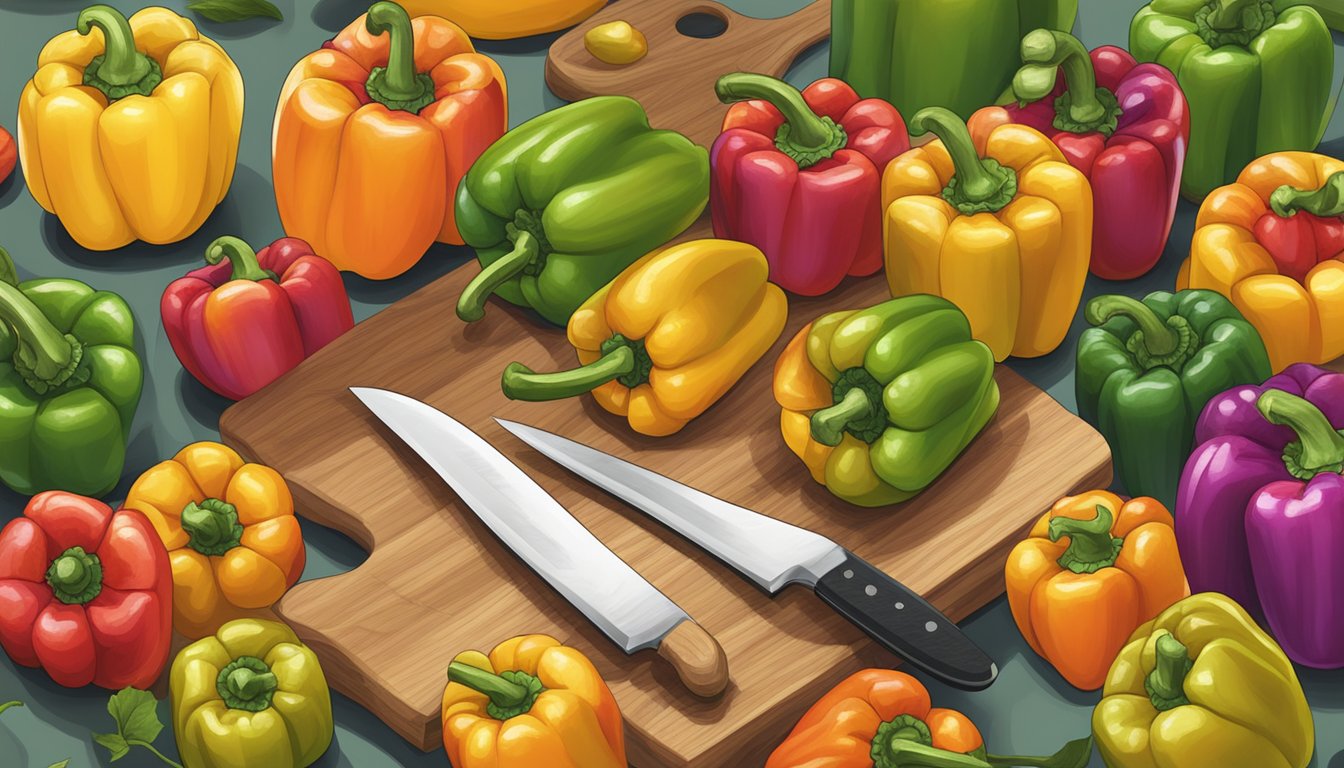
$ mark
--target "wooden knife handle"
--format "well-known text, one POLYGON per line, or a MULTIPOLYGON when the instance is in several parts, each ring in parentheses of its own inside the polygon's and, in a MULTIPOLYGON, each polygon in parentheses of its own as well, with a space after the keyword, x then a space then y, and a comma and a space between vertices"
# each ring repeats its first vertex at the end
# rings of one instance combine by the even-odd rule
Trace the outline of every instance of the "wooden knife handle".
POLYGON ((729 671, 726 655, 717 640, 696 622, 688 620, 678 625, 662 639, 658 652, 676 671, 680 679, 688 690, 700 697, 711 698, 723 692, 729 682, 729 671))

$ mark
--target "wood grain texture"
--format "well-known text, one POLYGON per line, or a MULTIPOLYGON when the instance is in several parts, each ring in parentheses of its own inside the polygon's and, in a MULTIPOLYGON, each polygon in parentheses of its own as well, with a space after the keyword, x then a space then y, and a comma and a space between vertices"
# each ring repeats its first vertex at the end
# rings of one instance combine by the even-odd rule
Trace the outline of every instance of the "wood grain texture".
POLYGON ((637 99, 644 106, 654 127, 677 130, 707 148, 718 134, 725 108, 718 100, 713 86, 723 73, 746 70, 781 77, 801 52, 829 37, 830 0, 818 0, 791 15, 775 19, 760 19, 743 16, 716 2, 701 0, 623 0, 607 7, 554 41, 546 62, 546 83, 557 96, 571 101, 598 95, 625 95, 637 99), (609 65, 593 57, 584 46, 583 35, 594 26, 624 19, 647 36, 648 55, 629 65, 609 65), (723 35, 707 39, 685 36, 676 29, 677 20, 694 13, 708 14, 727 22, 723 35))
POLYGON ((625 716, 631 762, 640 767, 758 765, 808 705, 828 687, 862 666, 897 662, 803 587, 789 587, 773 599, 688 542, 565 472, 509 434, 490 417, 503 416, 590 444, 745 506, 830 536, 923 595, 957 621, 1003 592, 1002 567, 1009 548, 1060 495, 1110 484, 1110 453, 1097 433, 1010 369, 997 368, 1003 403, 987 430, 927 493, 897 508, 863 509, 840 502, 818 485, 782 442, 771 387, 773 362, 793 332, 825 311, 868 306, 889 298, 881 277, 848 281, 828 297, 793 301, 786 334, 723 400, 673 438, 642 438, 586 397, 558 403, 509 402, 498 389, 504 365, 517 359, 539 370, 567 368, 576 362, 563 333, 500 301, 491 302, 484 320, 467 327, 452 313, 456 297, 478 268, 469 264, 380 312, 261 392, 227 410, 220 423, 224 440, 249 458, 279 469, 290 483, 300 515, 343 532, 371 552, 366 562, 348 573, 295 586, 276 609, 319 654, 333 686, 367 707, 412 743, 429 750, 440 742, 439 707, 448 662, 463 649, 486 649, 518 633, 547 632, 589 654, 612 688, 625 716), (445 409, 511 457, 613 550, 681 606, 721 642, 730 663, 731 681, 723 696, 708 702, 691 695, 653 650, 627 657, 495 539, 439 478, 347 392, 348 386, 383 386, 445 409))

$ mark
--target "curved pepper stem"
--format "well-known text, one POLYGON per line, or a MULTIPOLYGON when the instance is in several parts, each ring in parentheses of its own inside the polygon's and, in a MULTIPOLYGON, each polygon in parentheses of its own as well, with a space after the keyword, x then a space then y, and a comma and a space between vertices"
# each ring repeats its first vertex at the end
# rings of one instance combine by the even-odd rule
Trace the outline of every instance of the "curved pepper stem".
POLYGON ((497 674, 460 662, 454 661, 448 666, 447 675, 450 681, 467 687, 488 697, 487 712, 494 719, 502 721, 527 713, 544 690, 541 682, 537 677, 518 670, 510 670, 497 674))
POLYGON ((17 340, 17 346, 13 359, 14 366, 26 383, 39 395, 44 395, 65 386, 76 386, 89 378, 87 367, 81 367, 84 346, 72 335, 62 333, 16 285, 0 280, 0 322, 12 328, 17 340))
POLYGON ((983 212, 996 212, 1009 204, 1017 193, 1017 177, 1015 172, 992 158, 979 156, 965 122, 950 110, 940 107, 928 107, 919 111, 909 122, 910 134, 915 135, 931 132, 942 141, 954 164, 954 173, 941 195, 965 216, 983 212))
POLYGON ((241 656, 224 667, 217 677, 216 690, 229 708, 253 712, 260 712, 270 707, 272 699, 278 687, 278 681, 268 665, 261 659, 250 656, 241 656))
POLYGON ((1344 431, 1337 431, 1318 407, 1306 399, 1282 390, 1268 389, 1259 396, 1256 403, 1258 410, 1269 423, 1290 427, 1299 439, 1285 447, 1283 457, 1287 471, 1298 479, 1309 480, 1322 473, 1344 474, 1344 431))
POLYGON ((199 503, 189 502, 180 515, 182 529, 189 535, 188 546, 205 556, 220 556, 239 545, 244 531, 233 505, 218 499, 208 498, 199 503))
POLYGON ((571 370, 551 373, 537 373, 517 362, 508 365, 502 375, 501 388, 506 397, 516 400, 533 401, 545 401, 569 398, 588 392, 611 381, 617 381, 630 389, 647 382, 652 368, 652 362, 641 340, 628 340, 617 333, 601 347, 602 356, 593 362, 571 370))
POLYGON ((389 37, 389 55, 386 67, 374 67, 366 81, 365 87, 369 97, 391 109, 417 113, 434 101, 434 83, 428 74, 417 72, 414 57, 414 35, 411 20, 406 10, 396 3, 381 0, 371 5, 367 13, 365 27, 374 36, 386 33, 389 37))
POLYGON ((1193 665, 1193 661, 1188 656, 1186 646, 1170 634, 1164 634, 1157 639, 1155 648, 1156 660, 1154 670, 1145 678, 1145 688, 1154 707, 1159 711, 1166 711, 1190 703, 1184 692, 1183 683, 1193 665))
POLYGON ((46 581, 51 588, 56 599, 65 604, 78 605, 86 604, 100 594, 103 580, 103 572, 100 560, 96 554, 88 553, 81 547, 76 546, 68 549, 52 561, 45 575, 46 581))
POLYGON ((1125 317, 1139 327, 1126 342, 1127 348, 1145 369, 1166 366, 1179 370, 1198 348, 1198 340, 1193 329, 1185 318, 1176 315, 1163 319, 1145 303, 1127 296, 1110 294, 1092 298, 1085 307, 1085 317, 1090 324, 1099 326, 1116 317, 1125 317))
POLYGON ((15 700, 2 703, 0 703, 0 713, 2 713, 8 709, 17 707, 21 708, 25 706, 22 701, 15 700))
POLYGON ((1088 737, 1069 742, 1053 755, 1041 757, 1031 756, 1004 756, 985 754, 981 751, 969 754, 956 753, 914 741, 902 740, 891 742, 881 760, 874 758, 874 768, 1006 768, 1010 766, 1019 766, 1025 768, 1084 768, 1090 759, 1092 751, 1092 739, 1088 737))
POLYGON ((459 298, 456 308, 457 316, 465 322, 475 322, 484 316, 485 302, 499 287, 534 263, 541 252, 541 242, 528 231, 519 231, 513 243, 513 250, 483 268, 477 276, 472 279, 459 298))
POLYGON ((162 80, 162 72, 157 62, 136 48, 133 32, 126 17, 110 6, 99 4, 83 9, 77 18, 76 29, 81 35, 88 35, 95 26, 102 31, 105 43, 105 52, 93 58, 85 68, 83 82, 102 91, 111 101, 134 95, 149 96, 162 80))
POLYGON ((273 271, 262 268, 255 251, 244 241, 236 237, 222 236, 213 241, 207 248, 205 256, 206 262, 211 265, 217 265, 228 257, 232 270, 230 280, 241 280, 258 281, 267 280, 278 281, 278 277, 273 271))
POLYGON ((720 101, 726 104, 751 99, 760 99, 768 102, 781 112, 785 120, 776 133, 775 144, 779 150, 793 159, 802 170, 832 156, 845 145, 847 138, 844 129, 828 117, 817 115, 806 102, 800 90, 782 80, 759 74, 738 72, 724 75, 717 80, 715 90, 720 101))
POLYGON ((1048 534, 1051 541, 1057 541, 1064 536, 1070 537, 1070 543, 1058 560, 1060 566, 1075 573, 1093 573, 1115 564, 1123 544, 1123 538, 1111 536, 1111 527, 1114 521, 1113 513, 1103 505, 1096 505, 1096 517, 1090 520, 1082 520, 1064 517, 1055 517, 1049 523, 1048 534))
POLYGON ((1336 217, 1344 215, 1344 171, 1333 173, 1320 188, 1313 190, 1300 189, 1287 185, 1280 186, 1271 194, 1270 205, 1275 214, 1284 218, 1292 217, 1300 210, 1319 217, 1336 217))
POLYGON ((1055 101, 1056 117, 1053 124, 1056 128, 1074 133, 1099 132, 1109 137, 1116 129, 1121 111, 1114 93, 1097 85, 1094 67, 1087 48, 1075 37, 1067 33, 1049 29, 1038 29, 1026 34, 1021 43, 1021 54, 1024 64, 1013 77, 1012 88, 1019 101, 1037 101, 1046 97, 1054 90, 1058 71, 1063 69, 1067 90, 1055 101))
POLYGON ((835 446, 839 445, 848 426, 852 423, 866 420, 873 412, 874 405, 870 397, 861 388, 850 389, 835 405, 814 412, 811 418, 811 434, 816 441, 828 446, 835 446))

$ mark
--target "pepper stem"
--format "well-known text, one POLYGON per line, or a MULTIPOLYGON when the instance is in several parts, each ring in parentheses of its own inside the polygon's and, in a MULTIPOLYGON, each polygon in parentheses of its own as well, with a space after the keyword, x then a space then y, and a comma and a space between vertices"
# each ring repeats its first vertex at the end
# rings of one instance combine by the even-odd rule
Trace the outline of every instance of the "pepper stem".
POLYGON ((828 117, 817 115, 807 103, 799 90, 786 82, 776 78, 758 74, 738 72, 724 75, 717 80, 715 90, 720 102, 729 103, 752 99, 760 99, 768 102, 782 113, 784 120, 777 133, 775 142, 780 151, 793 158, 801 170, 832 156, 847 140, 845 130, 828 117))
POLYGON ((83 346, 73 335, 62 333, 45 315, 16 285, 0 281, 0 321, 11 328, 17 340, 17 346, 13 358, 15 368, 27 384, 40 395, 53 391, 67 384, 77 384, 88 378, 88 370, 79 368, 83 357, 83 346))
POLYGON ((81 547, 76 546, 68 549, 52 561, 45 575, 46 581, 51 588, 56 599, 65 604, 82 605, 94 599, 101 592, 103 573, 100 560, 96 554, 88 553, 81 547))
POLYGON ((1268 389, 1259 396, 1256 403, 1258 410, 1269 423, 1290 427, 1299 439, 1285 447, 1283 459, 1290 474, 1302 480, 1309 480, 1319 474, 1328 473, 1344 474, 1344 431, 1337 431, 1319 408, 1306 399, 1282 390, 1268 389))
POLYGON ((1276 215, 1285 218, 1291 217, 1301 210, 1318 217, 1336 217, 1344 215, 1344 170, 1331 175, 1321 187, 1313 190, 1301 189, 1286 185, 1280 186, 1271 194, 1270 205, 1276 215))
POLYGON ((518 670, 509 670, 496 674, 455 660, 448 666, 447 675, 450 681, 467 687, 488 697, 487 712, 493 718, 503 721, 530 711, 538 696, 545 690, 537 677, 518 670))
POLYGON ((1021 42, 1021 54, 1024 64, 1014 76, 1012 88, 1019 101, 1035 101, 1045 98, 1054 90, 1058 71, 1062 68, 1065 77, 1066 89, 1055 102, 1056 116, 1054 123, 1056 128, 1074 133, 1097 131, 1108 136, 1114 132, 1121 111, 1114 93, 1097 86, 1094 67, 1087 48, 1075 37, 1065 32, 1047 29, 1037 29, 1027 34, 1021 42))
POLYGON ((1262 0, 1212 0, 1209 4, 1210 11, 1207 19, 1208 25, 1217 30, 1231 30, 1243 28, 1243 15, 1249 9, 1258 7, 1262 0))
POLYGON ((1145 688, 1154 707, 1159 711, 1166 711, 1190 703, 1184 692, 1183 683, 1194 663, 1188 656, 1186 646, 1170 634, 1164 634, 1157 639, 1155 648, 1156 656, 1155 667, 1145 679, 1145 688))
POLYGON ((911 136, 931 132, 940 140, 953 161, 954 174, 943 191, 942 196, 966 216, 982 212, 996 212, 1009 204, 1017 192, 1017 174, 992 158, 982 158, 978 155, 966 123, 950 110, 940 107, 927 107, 917 112, 908 124, 911 136))
POLYGON ((239 545, 243 533, 243 529, 234 506, 219 499, 207 498, 199 503, 189 502, 180 515, 182 529, 189 535, 188 546, 205 556, 220 556, 239 545))
POLYGON ((814 412, 811 418, 811 433, 814 439, 825 445, 836 446, 842 441, 845 430, 851 423, 865 420, 872 414, 874 405, 871 399, 863 389, 856 387, 849 390, 838 402, 827 408, 814 412))
POLYGON ((260 712, 270 707, 273 696, 278 688, 278 681, 268 665, 261 659, 250 656, 241 656, 224 667, 217 677, 216 690, 229 708, 253 712, 260 712))
POLYGON ((583 394, 611 381, 617 381, 630 389, 647 382, 653 364, 641 340, 631 341, 617 334, 602 345, 602 356, 595 361, 571 370, 549 373, 537 373, 517 362, 509 364, 502 374, 501 387, 506 397, 516 400, 545 401, 568 398, 583 394))
POLYGON ((278 281, 278 277, 274 272, 261 267, 256 253, 246 242, 236 237, 222 236, 213 241, 207 248, 205 256, 206 263, 216 266, 228 257, 232 269, 230 280, 243 280, 256 281, 267 280, 278 281))
POLYGON ((366 91, 371 98, 392 109, 416 113, 434 101, 434 84, 429 75, 417 72, 414 57, 414 33, 411 20, 406 10, 396 3, 381 0, 371 5, 367 13, 365 24, 367 30, 374 35, 389 34, 389 53, 387 67, 374 67, 365 83, 366 91))
POLYGON ((1194 330, 1184 318, 1177 315, 1164 319, 1145 303, 1127 296, 1109 294, 1092 298, 1085 307, 1085 317, 1090 324, 1098 327, 1117 317, 1127 318, 1138 327, 1127 341, 1126 346, 1145 370, 1165 365, 1178 370, 1197 349, 1198 343, 1194 330))
POLYGON ((459 298, 456 309, 458 317, 465 322, 474 322, 484 317, 486 299, 506 282, 520 273, 537 259, 541 251, 541 243, 529 232, 519 229, 511 251, 483 268, 477 276, 472 279, 459 298))
POLYGON ((24 702, 17 700, 0 703, 0 714, 10 708, 19 707, 24 707, 24 702))
POLYGON ((133 32, 126 17, 111 6, 100 4, 83 9, 77 18, 76 29, 81 35, 88 35, 95 26, 102 31, 105 43, 104 53, 93 58, 85 68, 83 83, 100 89, 112 101, 131 95, 150 95, 162 79, 161 69, 153 59, 137 50, 133 32))
POLYGON ((1049 523, 1048 534, 1051 541, 1057 541, 1064 536, 1070 537, 1070 543, 1058 560, 1060 566, 1075 573, 1093 573, 1114 564, 1123 545, 1123 538, 1111 536, 1111 529, 1114 519, 1113 513, 1103 505, 1096 505, 1096 517, 1088 521, 1065 517, 1055 517, 1049 523))

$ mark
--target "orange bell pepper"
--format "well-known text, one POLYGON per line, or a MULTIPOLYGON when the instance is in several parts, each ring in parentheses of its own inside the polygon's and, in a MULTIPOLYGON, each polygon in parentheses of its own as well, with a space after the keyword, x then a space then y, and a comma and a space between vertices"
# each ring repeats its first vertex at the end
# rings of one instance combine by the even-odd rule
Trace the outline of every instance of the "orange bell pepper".
POLYGON ((173 629, 192 640, 212 634, 228 621, 256 616, 258 611, 274 604, 301 576, 306 560, 306 551, 288 487, 277 471, 261 465, 245 463, 235 451, 219 443, 201 442, 184 447, 173 459, 150 468, 135 481, 123 506, 145 513, 168 550, 173 576, 173 629))
POLYGON ((1171 513, 1157 500, 1143 496, 1126 502, 1108 491, 1092 491, 1061 499, 1037 521, 1028 539, 1017 544, 1008 559, 1005 572, 1009 605, 1018 628, 1033 650, 1051 663, 1070 684, 1086 691, 1103 686, 1110 666, 1135 629, 1190 593, 1178 551, 1171 513))
POLYGON ((1322 364, 1344 355, 1344 201, 1344 161, 1309 152, 1278 152, 1258 158, 1245 168, 1234 183, 1216 189, 1202 202, 1189 255, 1178 276, 1177 286, 1213 290, 1226 295, 1261 334, 1275 373, 1296 362, 1322 364))
POLYGON ((504 74, 491 58, 477 53, 465 31, 437 15, 410 18, 402 8, 389 2, 377 2, 322 48, 297 62, 281 91, 273 131, 273 175, 279 212, 287 235, 304 240, 339 268, 373 279, 393 278, 415 265, 434 241, 463 244, 455 223, 454 200, 459 183, 477 157, 507 130, 507 102, 504 74))

